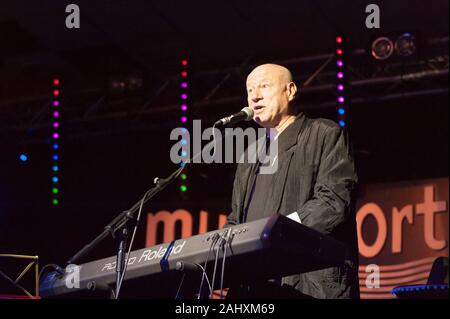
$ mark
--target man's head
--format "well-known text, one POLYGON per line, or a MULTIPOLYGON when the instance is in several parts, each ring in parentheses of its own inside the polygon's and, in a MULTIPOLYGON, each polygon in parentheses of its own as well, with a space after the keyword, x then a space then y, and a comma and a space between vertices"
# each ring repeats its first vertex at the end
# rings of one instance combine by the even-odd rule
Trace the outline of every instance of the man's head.
POLYGON ((282 66, 274 64, 264 64, 257 67, 248 75, 246 84, 248 97, 248 106, 254 110, 254 120, 263 127, 270 128, 276 128, 288 118, 293 115, 293 110, 289 108, 289 103, 294 99, 298 89, 292 79, 291 72, 286 68, 282 66))

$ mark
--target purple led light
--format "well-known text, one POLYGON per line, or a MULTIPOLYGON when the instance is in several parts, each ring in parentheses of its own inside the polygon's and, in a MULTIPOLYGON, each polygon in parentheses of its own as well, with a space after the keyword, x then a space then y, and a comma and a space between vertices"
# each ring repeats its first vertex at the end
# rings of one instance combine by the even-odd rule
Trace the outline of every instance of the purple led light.
POLYGON ((344 90, 344 86, 341 84, 340 83, 337 87, 337 88, 339 91, 343 91, 344 90))
POLYGON ((343 62, 340 60, 339 60, 336 62, 338 67, 342 67, 343 66, 343 62))
POLYGON ((339 103, 343 103, 344 101, 344 97, 340 96, 339 95, 338 100, 339 103))
POLYGON ((341 79, 343 78, 343 73, 342 72, 338 72, 337 75, 338 78, 341 79))
POLYGON ((187 117, 186 116, 182 116, 181 118, 181 122, 186 123, 187 121, 187 117))
POLYGON ((183 93, 182 95, 181 93, 181 99, 185 100, 186 98, 187 100, 187 94, 183 93))
POLYGON ((58 139, 59 138, 59 134, 58 133, 54 133, 53 136, 54 139, 58 139))
POLYGON ((59 101, 55 100, 54 102, 53 100, 53 106, 57 107, 58 105, 59 107, 59 101))
POLYGON ((54 112, 53 113, 54 118, 55 117, 59 117, 59 113, 60 112, 56 111, 54 112))
POLYGON ((58 122, 54 122, 53 125, 54 128, 58 128, 59 127, 59 123, 58 122))
POLYGON ((187 86, 188 86, 186 82, 182 82, 181 85, 182 88, 187 88, 187 86))
POLYGON ((183 104, 182 106, 181 104, 181 110, 183 111, 187 111, 188 107, 187 109, 187 105, 183 104))

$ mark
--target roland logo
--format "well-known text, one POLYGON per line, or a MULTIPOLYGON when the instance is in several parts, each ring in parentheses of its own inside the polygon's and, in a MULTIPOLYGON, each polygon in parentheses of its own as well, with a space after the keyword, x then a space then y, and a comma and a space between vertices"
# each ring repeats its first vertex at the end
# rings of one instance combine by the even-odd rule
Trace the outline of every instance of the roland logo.
MULTIPOLYGON (((156 259, 160 259, 167 254, 167 256, 179 254, 182 250, 186 242, 185 240, 178 245, 168 248, 163 248, 162 244, 157 250, 157 248, 144 250, 138 258, 134 257, 130 258, 128 264, 129 266, 133 264, 137 259, 137 263, 146 262, 156 259)), ((116 262, 112 262, 104 265, 101 271, 107 271, 114 270, 116 266, 116 262)))

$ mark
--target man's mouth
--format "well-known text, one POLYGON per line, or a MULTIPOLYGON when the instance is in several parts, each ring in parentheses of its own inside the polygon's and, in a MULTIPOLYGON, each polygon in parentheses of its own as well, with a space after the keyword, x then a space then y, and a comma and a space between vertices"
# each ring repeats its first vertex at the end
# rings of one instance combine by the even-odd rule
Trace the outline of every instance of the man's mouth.
POLYGON ((253 107, 255 113, 257 113, 265 107, 261 105, 258 105, 253 107))

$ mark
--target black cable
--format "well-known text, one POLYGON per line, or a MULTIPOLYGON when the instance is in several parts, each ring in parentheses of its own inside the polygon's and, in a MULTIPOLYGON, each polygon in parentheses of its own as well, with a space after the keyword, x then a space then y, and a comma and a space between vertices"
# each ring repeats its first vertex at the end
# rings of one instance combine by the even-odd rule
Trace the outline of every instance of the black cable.
MULTIPOLYGON (((212 248, 214 247, 216 242, 220 237, 217 233, 215 233, 211 242, 210 248, 209 249, 208 254, 206 258, 204 263, 203 270, 207 279, 208 279, 207 276, 206 271, 207 265, 212 248)), ((198 299, 200 299, 204 280, 204 279, 203 275, 202 278, 198 294, 198 299)), ((210 288, 210 293, 212 293, 212 288, 210 288)))
MULTIPOLYGON (((215 279, 216 273, 218 260, 219 256, 220 248, 221 245, 220 244, 224 239, 223 235, 220 235, 219 241, 220 240, 221 240, 217 249, 217 252, 215 258, 213 274, 212 281, 212 286, 214 289, 215 279)), ((213 294, 211 291, 210 295, 210 299, 212 298, 212 294, 213 294)))
POLYGON ((175 299, 178 299, 179 293, 181 289, 182 285, 184 281, 184 279, 186 275, 186 273, 183 273, 183 275, 181 281, 177 290, 177 292, 175 296, 175 299))
POLYGON ((233 230, 229 229, 227 234, 226 235, 226 240, 225 244, 224 253, 222 264, 221 276, 220 287, 220 299, 223 299, 223 287, 225 268, 225 263, 227 255, 227 248, 230 244, 231 246, 231 237, 232 231, 233 230))
MULTIPOLYGON (((212 291, 211 283, 210 283, 208 278, 206 274, 205 268, 200 264, 198 263, 193 263, 197 266, 202 270, 202 281, 205 277, 210 291, 212 291)), ((175 297, 175 299, 177 299, 183 283, 185 275, 185 273, 184 273, 179 286, 177 293, 175 297)))

